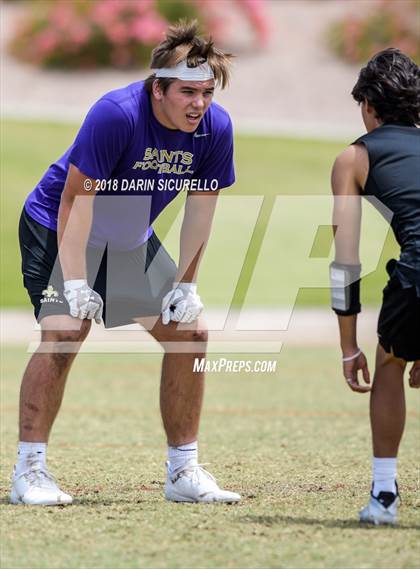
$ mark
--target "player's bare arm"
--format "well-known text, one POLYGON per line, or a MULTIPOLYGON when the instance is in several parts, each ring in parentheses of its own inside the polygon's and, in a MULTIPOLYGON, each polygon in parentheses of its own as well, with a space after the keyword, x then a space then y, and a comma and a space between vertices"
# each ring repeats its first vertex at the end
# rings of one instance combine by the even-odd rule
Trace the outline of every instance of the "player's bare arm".
POLYGON ((180 236, 180 254, 177 272, 172 290, 164 298, 162 304, 162 324, 168 324, 170 320, 183 323, 190 323, 197 319, 204 307, 197 292, 197 279, 199 266, 209 239, 219 191, 213 192, 189 192, 186 200, 183 221, 180 236))
MULTIPOLYGON (((332 277, 349 280, 357 277, 356 273, 360 271, 359 247, 361 214, 361 193, 368 173, 368 158, 365 149, 360 146, 353 145, 348 147, 337 157, 332 170, 332 190, 335 197, 334 201, 333 224, 335 232, 335 260, 331 268, 332 277)), ((370 377, 366 358, 359 348, 357 340, 357 313, 358 307, 350 304, 357 304, 357 299, 346 298, 347 305, 336 305, 340 334, 340 343, 343 356, 343 374, 349 386, 353 391, 364 393, 370 391, 370 377), (360 384, 359 377, 359 369, 361 374, 366 385, 360 384)), ((358 295, 358 290, 352 289, 358 283, 353 283, 349 288, 348 292, 343 291, 345 295, 358 295)))
POLYGON ((71 164, 61 198, 58 214, 58 237, 60 260, 65 280, 86 278, 86 262, 85 253, 92 222, 94 193, 86 191, 86 180, 90 181, 93 187, 94 181, 86 176, 75 166, 71 164))
POLYGON ((57 235, 58 235, 59 254, 64 280, 64 294, 70 306, 70 314, 74 317, 81 319, 95 319, 97 323, 101 323, 103 305, 103 301, 100 295, 89 286, 87 282, 86 249, 92 224, 94 192, 89 193, 86 189, 94 187, 95 181, 85 175, 74 165, 70 163, 67 177, 61 197, 58 215, 57 235))
POLYGON ((176 279, 177 281, 192 282, 196 282, 199 266, 209 239, 219 191, 214 192, 190 192, 187 196, 183 221, 180 237, 180 254, 176 279))

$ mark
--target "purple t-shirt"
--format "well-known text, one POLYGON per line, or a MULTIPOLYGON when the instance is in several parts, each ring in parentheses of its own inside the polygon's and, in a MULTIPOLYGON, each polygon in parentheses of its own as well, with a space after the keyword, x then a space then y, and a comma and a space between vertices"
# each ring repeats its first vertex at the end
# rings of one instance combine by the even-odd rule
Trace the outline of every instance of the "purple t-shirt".
POLYGON ((144 88, 144 83, 140 81, 106 94, 93 105, 86 117, 73 144, 59 160, 52 164, 24 203, 27 213, 39 223, 56 231, 59 205, 70 163, 76 166, 82 173, 96 181, 91 191, 95 192, 94 213, 89 245, 102 248, 107 244, 109 248, 119 250, 133 249, 147 240, 152 231, 151 225, 164 208, 178 195, 181 188, 198 191, 208 191, 228 187, 234 183, 233 148, 232 124, 226 111, 216 103, 211 104, 195 132, 191 133, 168 129, 159 123, 153 114, 149 95, 144 88))

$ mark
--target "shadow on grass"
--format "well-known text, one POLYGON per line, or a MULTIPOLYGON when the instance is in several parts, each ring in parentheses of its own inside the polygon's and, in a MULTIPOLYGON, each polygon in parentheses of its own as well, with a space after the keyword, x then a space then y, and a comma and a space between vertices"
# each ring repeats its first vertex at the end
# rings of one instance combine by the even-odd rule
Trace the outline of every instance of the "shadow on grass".
POLYGON ((391 526, 375 526, 371 524, 362 524, 356 520, 332 519, 320 519, 305 517, 295 517, 276 514, 277 515, 248 515, 240 519, 244 522, 263 525, 267 527, 272 527, 278 525, 300 525, 319 526, 325 528, 352 529, 360 529, 365 530, 380 529, 387 527, 391 529, 406 530, 420 530, 420 524, 399 524, 395 527, 391 526))
MULTIPOLYGON (((420 524, 399 524, 396 526, 375 526, 371 524, 362 524, 355 519, 348 520, 344 519, 324 519, 305 517, 295 517, 277 514, 273 515, 255 515, 249 514, 238 519, 239 522, 253 524, 258 524, 267 527, 298 525, 326 528, 370 530, 377 529, 381 530, 385 529, 396 530, 420 530, 420 524)), ((119 497, 108 499, 87 496, 75 499, 72 505, 64 506, 46 506, 41 508, 55 510, 64 509, 110 507, 123 506, 127 509, 134 510, 141 504, 150 506, 154 503, 149 500, 140 498, 135 499, 119 497)), ((4 506, 17 507, 10 503, 8 495, 0 498, 0 506, 4 506)), ((195 506, 199 508, 203 505, 197 504, 188 504, 188 507, 195 506)))
MULTIPOLYGON (((123 507, 132 506, 134 507, 140 504, 151 504, 150 500, 139 498, 134 499, 118 497, 114 498, 87 497, 83 498, 74 498, 72 505, 41 506, 43 509, 47 509, 51 508, 55 509, 70 508, 78 508, 83 507, 85 508, 96 507, 125 506, 123 507)), ((0 506, 8 506, 12 507, 21 506, 21 504, 17 505, 10 503, 8 495, 4 497, 0 498, 0 506)))

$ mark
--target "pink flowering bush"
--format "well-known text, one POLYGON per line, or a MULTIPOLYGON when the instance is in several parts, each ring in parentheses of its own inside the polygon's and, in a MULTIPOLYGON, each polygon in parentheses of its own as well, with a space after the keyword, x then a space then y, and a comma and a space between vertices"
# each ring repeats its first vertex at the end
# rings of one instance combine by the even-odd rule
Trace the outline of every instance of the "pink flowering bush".
POLYGON ((417 5, 416 0, 409 2, 404 2, 404 8, 400 9, 402 3, 384 0, 364 16, 349 15, 340 21, 335 23, 329 31, 328 40, 331 47, 340 57, 351 63, 359 63, 367 61, 377 52, 389 47, 394 47, 398 48, 419 63, 419 36, 417 22, 417 5))
POLYGON ((47 67, 88 68, 101 66, 128 67, 141 66, 148 62, 151 50, 161 40, 169 22, 175 21, 181 17, 193 17, 197 15, 193 4, 188 0, 90 0, 85 2, 66 0, 57 0, 49 2, 40 2, 35 0, 32 4, 30 12, 21 23, 10 46, 12 53, 23 60, 47 67))
MULTIPOLYGON (((192 0, 194 4, 199 10, 206 27, 210 31, 212 36, 217 43, 223 43, 232 30, 232 22, 229 16, 237 18, 240 13, 247 20, 252 30, 255 38, 254 43, 260 48, 264 48, 268 46, 271 38, 272 32, 270 21, 269 8, 269 2, 266 0, 223 0, 222 2, 213 0, 192 0)), ((237 25, 241 25, 239 18, 237 25)))

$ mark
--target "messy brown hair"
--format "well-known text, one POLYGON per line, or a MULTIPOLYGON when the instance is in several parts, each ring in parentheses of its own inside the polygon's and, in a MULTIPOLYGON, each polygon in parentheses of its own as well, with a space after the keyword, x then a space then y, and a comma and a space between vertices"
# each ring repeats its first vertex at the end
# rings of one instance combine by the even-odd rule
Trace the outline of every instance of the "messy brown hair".
MULTIPOLYGON (((168 28, 165 38, 152 52, 150 68, 155 69, 166 67, 174 67, 186 59, 189 67, 195 67, 206 61, 211 68, 217 85, 223 89, 228 85, 230 77, 230 69, 232 54, 225 53, 215 47, 211 38, 206 39, 198 35, 198 24, 196 20, 191 21, 181 20, 168 28)), ((156 79, 164 93, 175 79, 169 78, 156 78, 155 73, 145 79, 145 87, 150 94, 153 83, 156 79)))

